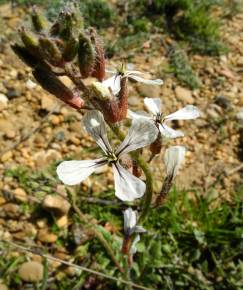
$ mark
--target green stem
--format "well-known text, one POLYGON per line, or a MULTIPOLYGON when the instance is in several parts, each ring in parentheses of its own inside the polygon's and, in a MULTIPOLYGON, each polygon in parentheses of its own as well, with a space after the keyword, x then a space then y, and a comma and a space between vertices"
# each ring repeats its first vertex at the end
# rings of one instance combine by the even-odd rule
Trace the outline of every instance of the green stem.
MULTIPOLYGON (((135 152, 131 153, 132 158, 134 159, 143 171, 145 175, 146 179, 146 188, 142 211, 138 221, 138 224, 142 224, 146 219, 147 215, 148 215, 152 199, 153 185, 153 178, 150 170, 149 167, 144 159, 135 152)), ((119 129, 119 127, 113 124, 109 124, 110 127, 120 140, 122 141, 125 137, 124 133, 119 129)))

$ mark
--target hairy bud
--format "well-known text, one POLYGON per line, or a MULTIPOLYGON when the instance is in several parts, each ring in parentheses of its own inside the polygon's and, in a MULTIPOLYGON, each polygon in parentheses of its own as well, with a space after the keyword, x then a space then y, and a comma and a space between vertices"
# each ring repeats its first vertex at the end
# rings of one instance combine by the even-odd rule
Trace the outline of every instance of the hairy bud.
POLYGON ((55 66, 61 66, 62 62, 63 61, 61 52, 56 43, 55 40, 47 37, 40 37, 39 40, 40 44, 40 48, 42 56, 50 63, 55 66))
POLYGON ((103 81, 105 77, 105 57, 103 47, 101 41, 98 36, 95 30, 90 28, 91 40, 94 45, 96 54, 95 57, 95 62, 92 74, 92 76, 96 78, 100 81, 103 81))
POLYGON ((73 37, 71 37, 65 44, 64 51, 63 49, 63 54, 62 54, 65 61, 72 61, 76 55, 77 53, 78 44, 76 39, 73 37))
POLYGON ((40 32, 46 29, 48 25, 48 23, 44 16, 37 12, 37 11, 34 6, 31 16, 31 18, 33 27, 36 32, 40 32))
POLYGON ((20 36, 22 40, 22 41, 25 46, 30 52, 35 53, 38 49, 38 40, 34 35, 34 34, 28 31, 26 31, 26 29, 22 27, 19 32, 20 32, 20 36))
POLYGON ((53 72, 44 68, 36 68, 33 72, 33 74, 35 78, 40 84, 43 88, 72 107, 76 109, 79 109, 83 107, 84 103, 84 102, 76 92, 75 94, 61 82, 53 72))
POLYGON ((108 88, 102 85, 102 83, 98 82, 93 82, 90 87, 90 89, 94 98, 98 100, 104 101, 111 100, 112 97, 110 92, 108 88))
POLYGON ((150 150, 153 156, 154 155, 159 154, 161 150, 162 146, 162 143, 161 136, 160 132, 159 132, 157 137, 155 141, 150 145, 150 150))
POLYGON ((78 50, 78 62, 81 75, 84 78, 86 78, 91 75, 92 72, 94 67, 95 61, 95 51, 93 46, 89 37, 83 33, 80 33, 79 37, 78 50))

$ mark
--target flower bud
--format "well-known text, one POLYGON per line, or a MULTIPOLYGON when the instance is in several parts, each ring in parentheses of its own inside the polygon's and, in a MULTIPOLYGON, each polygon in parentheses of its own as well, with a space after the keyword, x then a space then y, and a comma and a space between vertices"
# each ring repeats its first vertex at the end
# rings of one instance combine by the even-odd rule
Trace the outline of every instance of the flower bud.
POLYGON ((73 93, 70 89, 63 84, 52 71, 45 69, 46 68, 37 67, 33 72, 33 74, 35 78, 40 84, 43 88, 72 107, 76 109, 79 109, 83 107, 84 103, 84 102, 77 93, 73 93))
POLYGON ((184 161, 186 149, 182 146, 171 146, 173 147, 169 147, 165 152, 164 160, 166 168, 167 176, 172 176, 173 180, 175 177, 180 167, 182 162, 184 161))
POLYGON ((103 47, 101 41, 98 36, 95 30, 93 29, 90 30, 91 36, 91 41, 94 45, 96 54, 95 57, 95 62, 92 74, 92 76, 97 78, 99 81, 103 81, 105 77, 105 57, 103 47))
POLYGON ((161 136, 160 132, 159 132, 157 137, 155 141, 150 145, 150 150, 153 156, 160 153, 162 147, 162 143, 161 136))
POLYGON ((53 39, 46 37, 41 37, 39 38, 41 53, 46 60, 50 63, 55 66, 61 66, 62 64, 62 55, 60 51, 60 50, 55 42, 55 39, 53 39))
POLYGON ((108 88, 104 86, 103 85, 102 83, 98 82, 93 82, 90 87, 90 89, 94 98, 98 100, 105 101, 111 100, 112 97, 110 92, 108 88))
POLYGON ((45 29, 47 28, 48 24, 48 23, 44 16, 37 12, 37 11, 34 6, 31 16, 31 18, 33 26, 36 32, 40 32, 45 29))
POLYGON ((15 44, 11 46, 11 47, 15 53, 24 63, 33 68, 37 65, 39 61, 38 57, 37 57, 32 54, 24 47, 17 45, 19 44, 15 44))
POLYGON ((72 61, 76 55, 77 53, 77 40, 73 37, 71 37, 65 44, 64 50, 62 55, 63 55, 64 60, 67 61, 72 61))
POLYGON ((79 37, 78 52, 78 62, 81 75, 84 78, 86 78, 90 76, 93 70, 95 62, 95 51, 93 46, 89 37, 83 33, 80 33, 79 37))
POLYGON ((34 34, 28 31, 26 31, 24 27, 20 29, 20 36, 22 40, 23 43, 28 50, 29 51, 35 54, 38 49, 38 40, 34 35, 34 34))

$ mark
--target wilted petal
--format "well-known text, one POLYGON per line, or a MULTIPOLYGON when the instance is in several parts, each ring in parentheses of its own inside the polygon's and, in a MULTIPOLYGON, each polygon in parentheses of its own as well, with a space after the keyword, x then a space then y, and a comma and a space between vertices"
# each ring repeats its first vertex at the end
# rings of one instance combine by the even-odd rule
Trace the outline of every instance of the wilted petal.
POLYGON ((145 191, 146 187, 145 183, 138 178, 133 175, 128 171, 125 169, 117 162, 116 164, 113 164, 113 169, 115 184, 115 195, 120 199, 124 201, 132 201, 138 198, 142 197, 145 191))
POLYGON ((129 152, 146 146, 152 143, 157 138, 158 132, 157 128, 153 122, 144 118, 139 118, 141 119, 134 119, 130 128, 125 138, 118 148, 117 149, 115 153, 119 158, 119 155, 124 154, 129 152))
POLYGON ((196 107, 192 105, 187 105, 187 106, 165 117, 165 121, 170 120, 181 120, 194 119, 199 117, 200 116, 200 112, 197 107, 196 107))
POLYGON ((90 175, 99 167, 103 166, 107 161, 103 158, 98 158, 100 159, 90 160, 85 160, 79 161, 75 160, 71 161, 67 161, 61 162, 58 166, 56 171, 59 178, 62 182, 68 185, 73 185, 78 184, 84 180, 90 175))
POLYGON ((105 153, 112 151, 112 149, 109 143, 106 132, 105 122, 102 113, 96 110, 92 110, 92 111, 87 112, 85 116, 83 117, 83 121, 86 131, 90 134, 105 153))
POLYGON ((164 160, 166 168, 167 175, 175 177, 177 173, 182 162, 184 161, 186 149, 182 146, 173 146, 169 148, 168 148, 165 152, 164 160))
POLYGON ((139 226, 135 226, 134 231, 134 232, 139 233, 145 233, 146 231, 143 227, 138 225, 139 226))
POLYGON ((167 137, 168 138, 172 138, 183 137, 184 135, 184 133, 182 131, 176 130, 173 129, 168 126, 164 123, 163 124, 159 124, 159 130, 163 136, 167 137))
POLYGON ((114 95, 117 95, 119 92, 121 88, 121 76, 117 74, 113 76, 104 81, 103 80, 103 85, 106 87, 111 89, 114 95))
POLYGON ((164 82, 160 79, 150 80, 137 76, 133 74, 131 74, 127 76, 130 77, 128 78, 135 80, 135 81, 150 85, 162 85, 163 83, 164 82))
POLYGON ((134 211, 130 208, 129 208, 124 211, 124 232, 130 234, 132 228, 133 229, 136 225, 136 211, 134 211))
POLYGON ((158 98, 147 98, 147 96, 144 100, 144 103, 148 110, 149 111, 154 115, 160 114, 161 112, 161 100, 158 98))
POLYGON ((140 235, 137 235, 134 240, 131 247, 130 252, 133 256, 137 251, 137 247, 136 247, 138 242, 140 241, 140 235))
POLYGON ((144 112, 136 112, 136 113, 130 110, 128 110, 127 115, 128 118, 134 119, 138 119, 143 118, 148 120, 152 120, 153 119, 144 112))

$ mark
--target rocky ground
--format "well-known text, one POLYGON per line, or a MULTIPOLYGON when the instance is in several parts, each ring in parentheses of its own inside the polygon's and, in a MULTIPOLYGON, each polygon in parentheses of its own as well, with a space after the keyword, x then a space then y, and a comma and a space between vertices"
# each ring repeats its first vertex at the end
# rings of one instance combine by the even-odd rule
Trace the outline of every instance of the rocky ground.
MULTIPOLYGON (((170 113, 189 103, 198 106, 202 113, 202 117, 194 121, 181 121, 174 124, 174 128, 179 128, 185 132, 186 137, 170 141, 164 141, 164 145, 171 144, 184 144, 188 148, 186 163, 177 181, 179 188, 185 188, 189 190, 199 189, 202 194, 213 194, 214 199, 218 197, 231 200, 234 193, 242 184, 242 171, 237 170, 243 160, 242 150, 243 142, 240 138, 240 129, 243 123, 243 26, 243 13, 225 21, 222 28, 222 36, 229 49, 229 53, 218 57, 212 57, 197 55, 192 56, 190 60, 202 83, 200 89, 192 91, 178 84, 177 80, 171 76, 165 76, 163 87, 150 87, 140 84, 130 83, 130 96, 129 103, 132 110, 143 109, 143 97, 160 97, 163 102, 165 112, 170 113)), ((14 31, 18 25, 23 12, 16 10, 12 12, 7 4, 0 8, 2 27, 0 61, 0 191, 13 194, 17 198, 9 202, 4 194, 0 198, 1 209, 0 232, 5 238, 9 235, 14 235, 17 240, 24 241, 27 230, 35 236, 38 244, 56 242, 57 236, 45 229, 45 219, 37 219, 34 224, 26 217, 18 224, 20 202, 35 198, 12 177, 4 175, 6 171, 15 167, 29 168, 30 172, 45 171, 53 162, 62 160, 68 156, 74 156, 78 158, 89 155, 97 156, 91 149, 95 145, 90 137, 86 135, 80 124, 81 116, 44 91, 35 81, 32 77, 30 71, 12 52, 9 45, 14 36, 14 31), (6 218, 8 222, 6 227, 6 218)), ((168 62, 163 45, 159 50, 154 51, 152 42, 148 45, 144 45, 142 52, 137 54, 130 65, 138 70, 148 72, 154 77, 158 71, 158 67, 166 66, 168 62)), ((96 188, 99 192, 112 185, 112 174, 107 167, 108 180, 102 181, 99 177, 94 181, 88 181, 84 186, 96 188)), ((155 158, 151 164, 158 180, 158 188, 161 183, 163 175, 162 154, 155 158)), ((66 211, 60 214, 60 227, 66 227, 68 223, 67 215, 69 205, 64 206, 65 200, 60 199, 58 208, 66 211)), ((62 193, 64 188, 60 183, 57 187, 57 192, 62 193)), ((36 256, 37 265, 29 267, 40 267, 36 256)), ((27 271, 22 269, 23 274, 27 271)), ((66 83, 70 84, 67 78, 66 83)))

